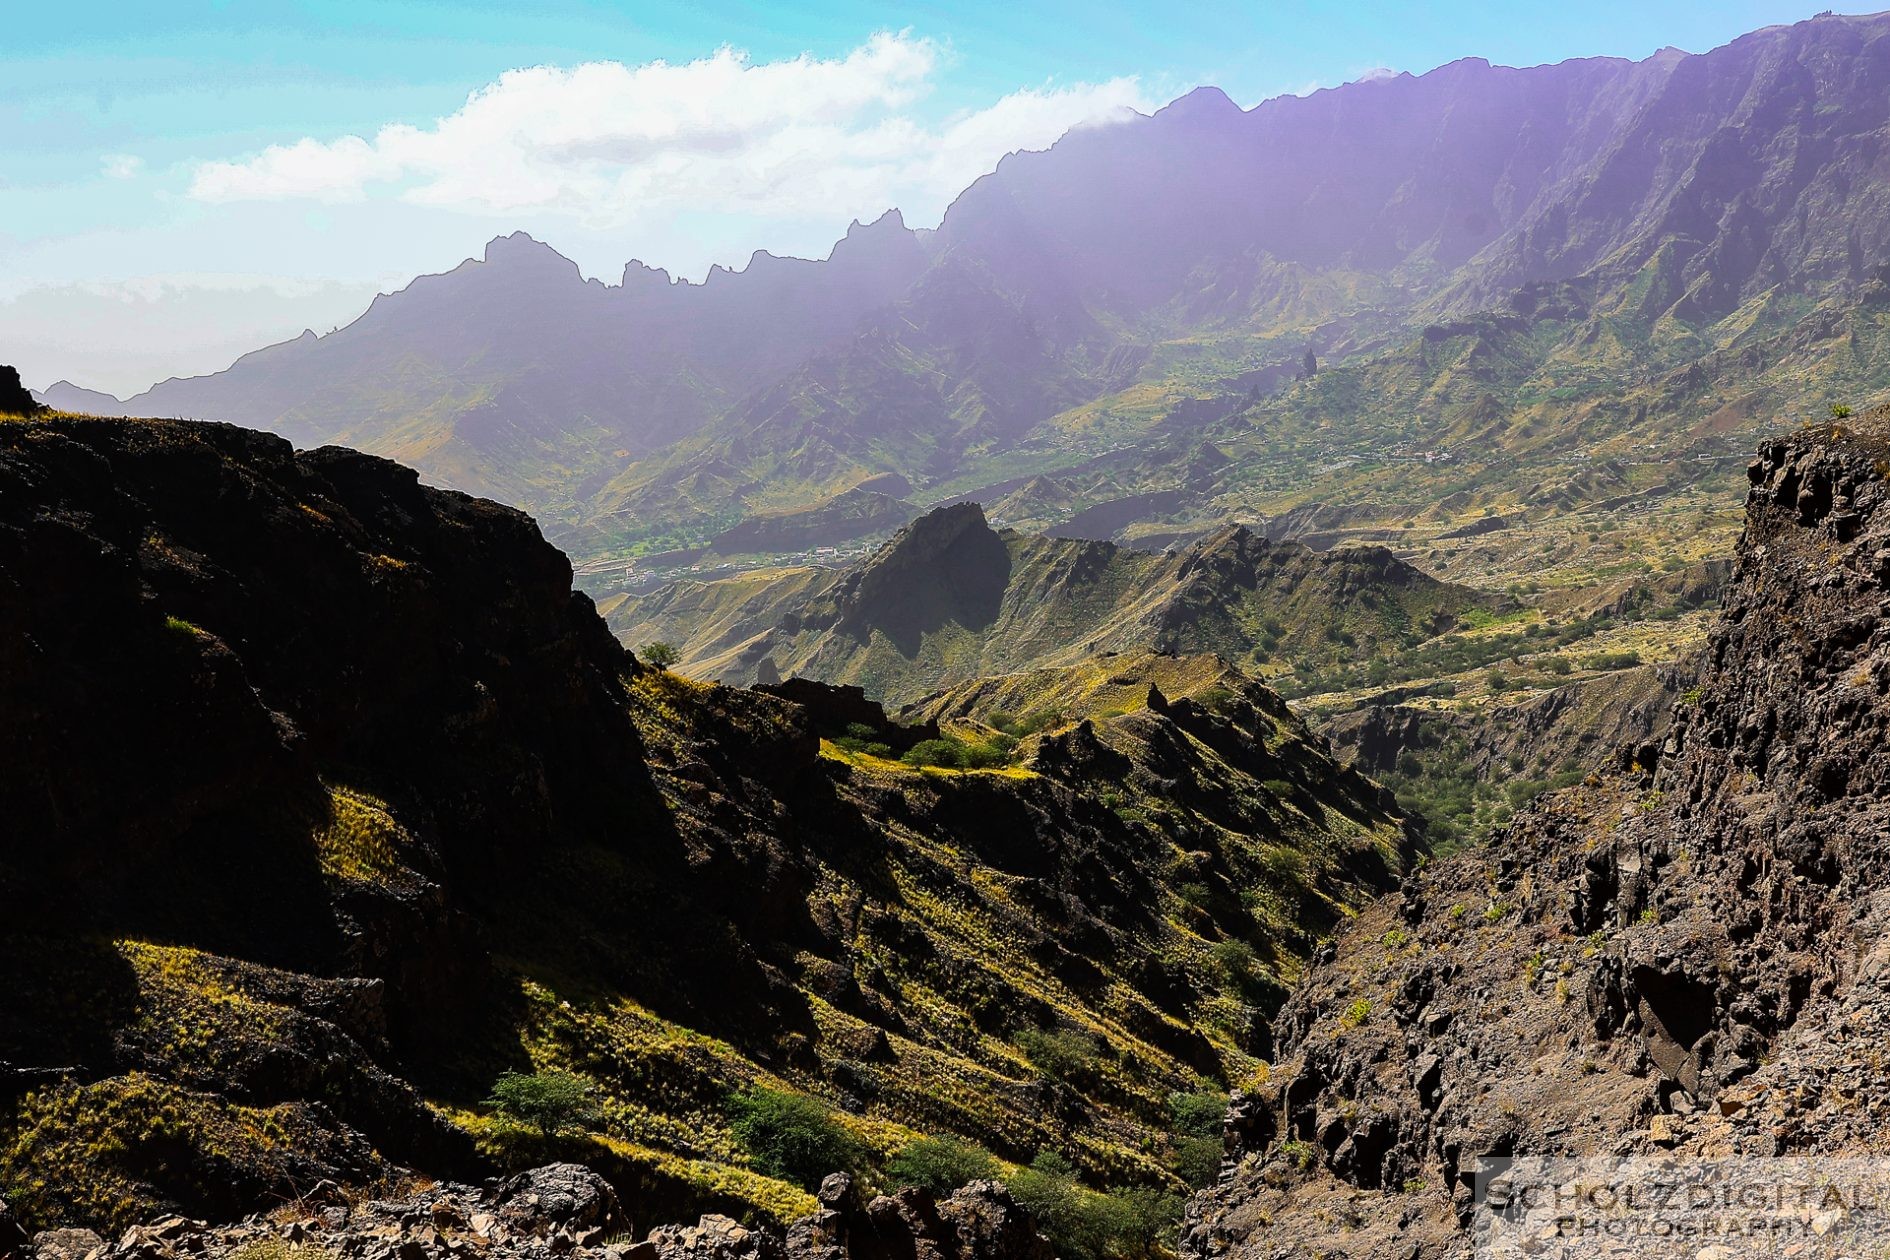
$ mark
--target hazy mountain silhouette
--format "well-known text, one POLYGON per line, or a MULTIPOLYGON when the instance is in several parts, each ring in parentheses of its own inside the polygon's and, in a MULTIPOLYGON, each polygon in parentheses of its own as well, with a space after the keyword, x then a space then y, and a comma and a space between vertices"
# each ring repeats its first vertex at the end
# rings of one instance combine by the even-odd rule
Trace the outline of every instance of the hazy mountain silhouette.
POLYGON ((1068 440, 1040 432, 1046 419, 1132 385, 1166 380, 1170 361, 1211 334, 1249 393, 1298 375, 1308 341, 1328 363, 1391 347, 1426 324, 1506 305, 1519 286, 1572 279, 1632 360, 1666 372, 1715 351, 1701 327, 1763 297, 1771 319, 1799 320, 1806 305, 1868 285, 1890 261, 1890 188, 1879 157, 1890 104, 1890 16, 1823 18, 1757 32, 1702 56, 1666 49, 1641 62, 1601 58, 1516 70, 1474 59, 1239 108, 1217 89, 1201 87, 1148 117, 1071 132, 1045 152, 1012 154, 958 197, 935 233, 912 233, 895 212, 850 232, 821 263, 756 255, 745 268, 686 285, 633 262, 618 286, 583 280, 571 262, 523 234, 493 241, 483 258, 383 297, 345 330, 262 349, 214 376, 164 382, 125 405, 134 414, 182 414, 264 425, 306 444, 337 441, 411 460, 433 479, 501 496, 593 532, 563 535, 578 548, 683 525, 710 537, 753 513, 828 498, 874 473, 898 473, 923 488, 976 476, 982 462, 1031 438, 1044 451, 1068 440))

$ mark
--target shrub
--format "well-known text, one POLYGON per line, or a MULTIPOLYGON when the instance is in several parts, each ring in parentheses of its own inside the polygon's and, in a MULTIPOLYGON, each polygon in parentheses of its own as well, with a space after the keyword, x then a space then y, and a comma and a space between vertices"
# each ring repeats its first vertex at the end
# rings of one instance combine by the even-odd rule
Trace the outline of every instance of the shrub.
POLYGON ((680 660, 680 653, 674 645, 665 641, 650 641, 637 650, 637 654, 644 662, 660 670, 669 670, 680 660))
POLYGON ((1213 1138, 1218 1142, 1228 1104, 1228 1096, 1216 1091, 1173 1092, 1168 1099, 1168 1108, 1177 1132, 1195 1138, 1213 1138))
POLYGON ((1017 1044, 1027 1058, 1045 1077, 1055 1080, 1066 1080, 1075 1074, 1092 1066, 1100 1056, 1100 1048, 1095 1038, 1087 1033, 1071 1029, 1045 1030, 1027 1029, 1018 1036, 1017 1044))
POLYGON ((1009 1186, 1016 1199, 1030 1211, 1057 1254, 1070 1260, 1094 1260, 1106 1256, 1132 1260, 1162 1254, 1161 1246, 1181 1216, 1182 1200, 1177 1196, 1146 1188, 1123 1189, 1101 1194, 1078 1186, 1070 1161, 1047 1151, 1010 1178, 1009 1186))
POLYGON ((536 1128, 546 1140, 554 1138, 567 1129, 598 1123, 599 1114, 586 1081, 567 1073, 548 1071, 526 1074, 507 1072, 494 1084, 492 1097, 484 1103, 506 1119, 536 1128))
POLYGON ((1213 1184, 1217 1179, 1223 1155, 1223 1145, 1221 1139, 1205 1137, 1187 1137, 1177 1140, 1174 1167, 1175 1174, 1192 1189, 1201 1189, 1213 1184))
POLYGON ((1215 965, 1227 982, 1237 984, 1248 983, 1259 960, 1253 947, 1244 940, 1234 939, 1225 939, 1214 944, 1209 951, 1215 965))
POLYGON ((1223 686, 1216 685, 1208 688, 1199 693, 1197 697, 1200 704, 1215 712, 1224 713, 1234 706, 1238 698, 1234 692, 1223 686))
POLYGON ((903 755, 901 760, 910 766, 918 767, 962 768, 966 762, 959 742, 947 739, 922 740, 903 755))
POLYGON ((732 1096, 729 1107, 735 1135, 759 1171, 813 1191, 828 1174, 857 1167, 861 1153, 857 1142, 821 1100, 802 1094, 757 1087, 732 1096))
POLYGON ((967 1183, 993 1176, 996 1170, 995 1159, 981 1147, 951 1137, 923 1137, 907 1145, 888 1162, 885 1170, 888 1183, 896 1187, 913 1186, 925 1189, 937 1197, 944 1197, 967 1183))

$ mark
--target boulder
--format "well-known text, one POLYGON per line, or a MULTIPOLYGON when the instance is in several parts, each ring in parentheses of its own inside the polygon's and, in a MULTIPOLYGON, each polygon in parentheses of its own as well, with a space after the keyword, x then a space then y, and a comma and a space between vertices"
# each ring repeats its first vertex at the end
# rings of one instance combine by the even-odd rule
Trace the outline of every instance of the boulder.
POLYGON ((746 1228, 728 1217, 712 1214, 701 1217, 697 1226, 670 1225, 653 1229, 646 1241, 654 1246, 659 1260, 786 1260, 786 1254, 779 1240, 770 1234, 746 1228))
POLYGON ((31 1248, 38 1260, 83 1260, 106 1249, 106 1241, 90 1229, 57 1229, 40 1232, 33 1236, 31 1248))
POLYGON ((494 1209, 514 1227, 536 1233, 610 1228, 624 1221, 616 1195, 602 1177, 581 1164, 561 1163, 528 1170, 500 1184, 491 1196, 494 1209))
POLYGON ((957 1254, 967 1260, 1052 1260, 1056 1256, 1048 1241, 1038 1232, 1035 1221, 1003 1184, 988 1180, 973 1181, 953 1193, 938 1209, 939 1215, 951 1228, 957 1240, 957 1254))

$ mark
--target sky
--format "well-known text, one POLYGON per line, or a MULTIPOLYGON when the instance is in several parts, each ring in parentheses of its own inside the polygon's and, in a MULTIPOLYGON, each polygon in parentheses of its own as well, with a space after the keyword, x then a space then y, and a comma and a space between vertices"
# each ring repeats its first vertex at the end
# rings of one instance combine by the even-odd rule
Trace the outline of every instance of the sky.
POLYGON ((219 370, 251 348, 350 322, 374 295, 480 254, 489 238, 523 228, 610 283, 632 257, 696 280, 713 264, 740 266, 754 250, 822 258, 851 221, 899 207, 912 227, 933 227, 954 195, 1012 150, 1045 148, 1071 126, 1105 126, 1211 83, 1243 105, 1345 83, 1382 68, 1420 73, 1465 55, 1524 66, 1595 54, 1641 58, 1667 45, 1699 53, 1757 27, 1808 18, 1829 0, 1586 0, 1582 3, 1211 0, 1186 5, 1075 0, 956 0, 952 3, 607 3, 588 0, 151 0, 68 3, 8 6, 0 52, 0 356, 36 388, 61 378, 126 397, 166 377, 219 370))

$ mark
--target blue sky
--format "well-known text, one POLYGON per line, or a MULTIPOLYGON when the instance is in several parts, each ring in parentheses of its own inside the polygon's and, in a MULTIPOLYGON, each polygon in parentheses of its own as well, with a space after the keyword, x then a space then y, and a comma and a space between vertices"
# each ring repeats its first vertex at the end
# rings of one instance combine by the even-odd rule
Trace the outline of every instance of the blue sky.
POLYGON ((491 235, 523 226, 608 280, 633 256, 696 278, 714 261, 737 265, 756 247, 819 257, 851 220, 898 204, 915 226, 930 226, 954 192, 1013 147, 1041 147, 1065 128, 1155 106, 1199 83, 1217 83, 1242 104, 1345 82, 1379 66, 1420 72, 1467 54, 1517 66, 1588 55, 1644 56, 1667 44, 1699 52, 1759 26, 1809 17, 1824 0, 1549 4, 1035 3, 870 4, 413 2, 291 3, 281 0, 82 2, 10 10, 0 60, 0 354, 37 386, 61 376, 126 395, 167 375, 216 370, 246 348, 350 319, 373 293, 476 254, 491 235))

